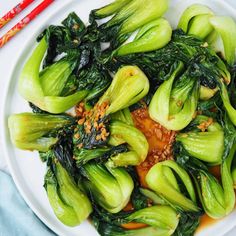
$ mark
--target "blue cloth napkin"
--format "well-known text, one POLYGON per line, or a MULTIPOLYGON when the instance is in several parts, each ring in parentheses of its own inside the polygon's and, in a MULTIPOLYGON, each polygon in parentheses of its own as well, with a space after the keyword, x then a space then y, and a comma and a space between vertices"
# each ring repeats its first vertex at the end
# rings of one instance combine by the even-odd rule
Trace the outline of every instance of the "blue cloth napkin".
POLYGON ((17 190, 15 185, 12 179, 9 175, 2 171, 0 171, 0 236, 55 236, 55 234, 42 223, 27 205, 22 198, 17 190))

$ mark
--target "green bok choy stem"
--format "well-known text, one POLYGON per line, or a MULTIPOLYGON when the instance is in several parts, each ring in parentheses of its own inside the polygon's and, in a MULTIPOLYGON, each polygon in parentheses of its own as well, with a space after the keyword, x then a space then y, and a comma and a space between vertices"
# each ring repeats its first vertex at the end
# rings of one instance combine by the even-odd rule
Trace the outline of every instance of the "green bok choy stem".
POLYGON ((133 181, 129 174, 124 169, 120 168, 110 168, 107 164, 106 166, 99 164, 94 163, 90 162, 83 166, 84 175, 85 175, 87 179, 84 183, 85 188, 92 194, 92 196, 97 203, 109 212, 116 213, 120 211, 125 207, 129 200, 134 187, 133 181))
POLYGON ((141 28, 138 32, 136 36, 133 41, 128 43, 121 46, 116 50, 116 55, 121 56, 133 53, 144 52, 156 50, 163 47, 171 40, 172 30, 172 29, 168 21, 162 18, 155 20, 148 23, 141 28))
POLYGON ((123 122, 127 124, 128 125, 134 126, 134 124, 132 116, 130 111, 129 108, 125 108, 125 109, 117 111, 116 113, 111 114, 111 119, 114 120, 118 120, 123 122))
POLYGON ((112 167, 117 166, 137 165, 144 161, 148 153, 148 150, 149 146, 145 136, 138 129, 133 126, 131 126, 121 121, 116 120, 111 122, 109 129, 110 129, 110 138, 108 143, 113 146, 115 146, 119 145, 123 143, 127 143, 128 145, 129 151, 127 152, 120 153, 110 158, 109 162, 108 160, 108 165, 112 167))
POLYGON ((102 97, 99 99, 98 104, 101 104, 105 102, 109 104, 109 107, 106 112, 107 115, 118 111, 130 106, 138 101, 144 97, 148 93, 149 89, 149 81, 145 74, 136 66, 125 66, 118 70, 113 79, 111 84, 102 97))
POLYGON ((48 136, 49 132, 54 132, 63 127, 67 125, 73 124, 74 120, 70 117, 65 115, 49 115, 45 114, 23 113, 15 114, 10 116, 8 120, 8 125, 10 132, 11 139, 15 146, 21 149, 28 150, 48 151, 50 147, 58 141, 58 138, 52 136, 48 136))
POLYGON ((61 95, 66 84, 72 71, 73 65, 68 61, 64 59, 61 60, 56 62, 50 66, 45 68, 45 69, 40 72, 39 77, 42 88, 45 97, 46 96, 59 96, 61 95))
MULTIPOLYGON (((41 82, 39 70, 41 63, 47 49, 47 43, 44 37, 39 43, 28 60, 24 66, 20 76, 20 78, 18 86, 19 92, 23 97, 23 98, 37 106, 41 109, 47 111, 51 113, 61 113, 67 110, 86 97, 89 91, 78 91, 71 95, 65 96, 67 97, 60 96, 59 91, 61 92, 62 81, 64 83, 68 75, 64 73, 65 71, 58 68, 62 62, 54 65, 42 72, 42 80, 41 82), (52 80, 48 85, 45 80, 52 79, 52 80), (50 91, 49 85, 53 85, 50 91), (57 71, 60 70, 60 73, 57 71), (55 91, 56 88, 58 91, 55 91)), ((71 70, 66 63, 65 69, 67 72, 71 70)))
POLYGON ((200 132, 200 130, 195 130, 183 133, 177 134, 176 140, 181 142, 190 155, 208 163, 216 165, 221 163, 224 149, 224 133, 222 127, 218 123, 214 121, 210 118, 205 116, 200 115, 195 118, 194 122, 197 123, 195 129, 200 126, 208 123, 210 121, 209 126, 206 126, 204 131, 200 132))
POLYGON ((115 0, 115 1, 99 9, 95 10, 95 17, 99 18, 104 17, 106 17, 116 13, 119 10, 130 2, 130 0, 115 0))
POLYGON ((125 220, 129 222, 137 222, 142 223, 165 230, 167 230, 168 234, 168 235, 172 235, 174 232, 178 224, 179 220, 178 214, 177 213, 174 209, 169 206, 152 206, 137 211, 128 216, 125 220))
POLYGON ((206 38, 213 30, 213 28, 210 22, 209 23, 209 18, 215 14, 207 7, 207 6, 199 4, 194 4, 190 6, 189 6, 182 14, 178 24, 178 28, 180 28, 185 32, 188 34, 191 34, 196 36, 202 39, 206 38))
POLYGON ((204 170, 200 170, 198 176, 195 177, 195 181, 197 185, 198 194, 199 196, 205 212, 211 217, 215 219, 221 218, 229 214, 234 209, 235 203, 235 196, 233 182, 231 174, 231 165, 234 154, 236 149, 236 145, 234 144, 226 160, 222 163, 221 168, 221 178, 222 186, 219 182, 214 176, 204 170))
POLYGON ((219 81, 220 92, 223 104, 228 115, 233 124, 236 126, 236 110, 231 104, 229 96, 226 85, 225 84, 223 81, 219 81))
POLYGON ((197 212, 200 210, 196 204, 196 198, 194 188, 191 180, 187 172, 175 162, 168 160, 169 161, 164 161, 156 164, 150 169, 146 177, 146 181, 150 189, 154 191, 160 196, 162 197, 174 207, 177 209, 180 209, 184 211, 192 211, 197 212), (181 180, 186 188, 190 199, 180 192, 180 189, 175 176, 174 173, 178 175, 181 180))
POLYGON ((168 0, 133 0, 129 1, 121 0, 116 0, 115 2, 92 12, 95 18, 99 19, 115 14, 108 22, 104 23, 101 27, 102 30, 110 30, 114 33, 115 32, 114 28, 118 28, 116 33, 119 38, 134 31, 149 22, 160 17, 164 14, 168 7, 168 0))
POLYGON ((176 77, 182 72, 183 68, 183 62, 176 62, 172 67, 171 72, 167 75, 167 79, 162 83, 156 91, 150 103, 149 107, 149 111, 150 117, 154 120, 158 122, 166 128, 172 130, 181 130, 189 124, 193 118, 197 105, 199 94, 199 83, 186 72, 180 77, 176 83, 175 82, 176 77))
POLYGON ((235 41, 236 35, 236 24, 234 20, 230 17, 222 16, 212 16, 214 17, 210 17, 209 20, 211 24, 222 40, 224 49, 223 52, 223 54, 227 62, 232 66, 235 62, 236 44, 236 39, 235 41))
POLYGON ((89 215, 92 211, 92 207, 90 202, 86 195, 82 192, 71 178, 65 169, 61 165, 58 161, 54 166, 53 171, 49 168, 45 176, 45 180, 44 187, 45 187, 50 204, 55 214, 60 221, 64 224, 70 226, 75 226, 81 224, 89 215))
MULTIPOLYGON (((142 236, 146 235, 157 236, 169 236, 173 234, 177 227, 179 223, 179 215, 174 209, 169 206, 150 206, 152 207, 147 207, 140 210, 129 212, 121 212, 114 216, 116 222, 110 222, 110 217, 103 217, 104 221, 100 221, 99 215, 92 219, 94 219, 95 226, 100 234, 103 236, 119 236, 117 235, 124 236, 142 236), (126 229, 124 225, 130 222, 138 222, 143 223, 148 226, 143 228, 137 229, 126 229)), ((113 214, 111 217, 113 218, 113 214)))

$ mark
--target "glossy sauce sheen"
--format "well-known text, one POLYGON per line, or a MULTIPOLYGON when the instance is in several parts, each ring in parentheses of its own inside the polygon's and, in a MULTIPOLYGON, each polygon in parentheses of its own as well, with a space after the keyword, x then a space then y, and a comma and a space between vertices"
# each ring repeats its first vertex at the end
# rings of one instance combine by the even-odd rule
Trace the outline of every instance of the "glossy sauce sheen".
POLYGON ((200 224, 198 228, 197 229, 198 232, 204 229, 204 228, 214 224, 218 222, 220 220, 213 219, 208 216, 209 215, 204 214, 200 219, 200 224))
POLYGON ((132 112, 132 116, 134 121, 135 126, 144 134, 149 144, 149 148, 148 155, 145 161, 140 164, 140 165, 136 167, 140 180, 142 186, 147 187, 146 180, 145 182, 145 177, 149 169, 155 164, 160 161, 168 160, 169 159, 173 159, 172 150, 172 144, 175 138, 175 131, 170 131, 166 129, 158 123, 151 119, 148 113, 147 106, 136 110, 132 112))
MULTIPOLYGON (((148 155, 145 161, 136 167, 137 172, 139 176, 140 182, 142 187, 147 187, 145 179, 146 175, 148 171, 152 166, 158 162, 173 158, 172 153, 171 147, 175 137, 175 131, 170 131, 166 129, 159 124, 152 120, 149 116, 148 112, 147 107, 143 107, 132 112, 132 117, 135 125, 145 136, 149 144, 149 148, 148 155)), ((126 224, 122 224, 122 227, 126 229, 135 229, 142 228, 147 226, 146 224, 134 222, 131 222, 126 224)), ((129 211, 133 209, 132 203, 128 203, 126 207, 122 210, 129 211)))

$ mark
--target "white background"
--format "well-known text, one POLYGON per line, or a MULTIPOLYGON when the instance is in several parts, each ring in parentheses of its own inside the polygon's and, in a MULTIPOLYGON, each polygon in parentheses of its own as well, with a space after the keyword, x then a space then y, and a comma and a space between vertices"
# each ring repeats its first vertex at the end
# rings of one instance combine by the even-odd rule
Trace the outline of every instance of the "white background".
MULTIPOLYGON (((0 48, 0 112, 2 112, 3 103, 2 105, 3 100, 1 96, 6 86, 5 75, 7 70, 13 69, 14 62, 18 55, 23 44, 28 41, 31 36, 31 29, 36 27, 40 27, 40 21, 46 17, 47 19, 50 15, 51 11, 55 12, 57 9, 61 9, 64 4, 75 1, 80 1, 78 0, 57 0, 42 13, 23 30, 20 32, 9 42, 2 48, 0 48)), ((42 1, 40 0, 35 0, 35 2, 33 3, 22 12, 4 28, 0 30, 0 36, 1 36, 27 14, 37 5, 42 1)), ((0 0, 0 16, 1 16, 17 4, 21 0, 0 0)), ((3 170, 8 171, 5 161, 1 151, 0 152, 0 169, 5 169, 3 170)), ((232 7, 236 7, 236 0, 224 0, 230 3, 232 7)), ((235 228, 226 235, 228 236, 232 236, 236 235, 236 228, 235 228)), ((2 140, 0 140, 0 149, 2 144, 2 140)), ((95 0, 93 1, 99 1, 95 0)))

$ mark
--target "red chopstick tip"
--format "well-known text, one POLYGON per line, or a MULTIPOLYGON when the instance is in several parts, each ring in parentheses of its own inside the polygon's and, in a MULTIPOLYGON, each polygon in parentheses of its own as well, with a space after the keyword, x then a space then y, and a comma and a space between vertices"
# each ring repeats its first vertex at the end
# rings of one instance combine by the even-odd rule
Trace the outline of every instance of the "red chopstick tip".
POLYGON ((1 28, 14 18, 14 17, 22 11, 34 1, 35 0, 23 0, 12 9, 5 14, 0 20, 0 28, 1 28))
MULTIPOLYGON (((18 23, 7 32, 4 36, 0 38, 0 48, 2 48, 14 35, 20 31, 29 23, 38 15, 44 10, 53 2, 56 0, 45 0, 42 2, 26 16, 18 23)), ((33 0, 29 0, 31 1, 33 0)))

